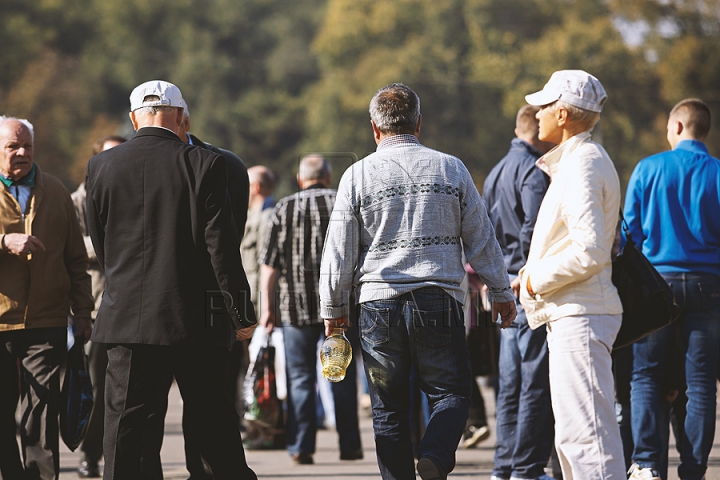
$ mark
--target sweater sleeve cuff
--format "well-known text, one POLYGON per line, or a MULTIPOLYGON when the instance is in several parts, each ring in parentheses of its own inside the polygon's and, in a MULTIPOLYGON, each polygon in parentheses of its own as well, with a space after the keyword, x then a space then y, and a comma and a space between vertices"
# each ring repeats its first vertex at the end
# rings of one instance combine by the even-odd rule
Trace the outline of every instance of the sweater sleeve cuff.
POLYGON ((321 310, 320 314, 323 319, 328 319, 339 318, 347 314, 347 305, 342 305, 338 306, 328 305, 321 302, 321 310))
POLYGON ((516 299, 514 294, 510 286, 500 289, 490 288, 488 292, 488 298, 490 302, 498 302, 503 303, 514 302, 516 299))

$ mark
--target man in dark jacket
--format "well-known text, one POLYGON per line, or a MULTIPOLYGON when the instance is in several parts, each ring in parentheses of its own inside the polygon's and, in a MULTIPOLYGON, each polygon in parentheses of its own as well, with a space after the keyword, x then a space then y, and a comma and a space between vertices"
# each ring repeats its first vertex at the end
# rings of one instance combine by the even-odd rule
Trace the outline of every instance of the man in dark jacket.
MULTIPOLYGON (((549 385, 548 352, 545 329, 530 330, 523 307, 517 302, 518 315, 515 322, 501 332, 498 404, 503 406, 497 410, 497 442, 492 480, 536 479, 542 477, 550 455, 554 434, 549 385)), ((538 140, 538 122, 535 115, 540 108, 526 105, 517 113, 515 133, 509 152, 491 171, 485 182, 483 195, 493 224, 516 295, 519 288, 518 272, 526 262, 537 214, 550 180, 535 164, 536 160, 550 149, 552 144, 538 140)))
MULTIPOLYGON (((249 302, 249 289, 239 254, 239 240, 227 199, 227 176, 224 156, 182 142, 176 133, 183 119, 182 96, 175 84, 153 80, 137 87, 131 94, 131 120, 138 133, 126 143, 91 158, 86 179, 88 227, 97 256, 107 275, 105 294, 97 318, 93 340, 108 343, 108 365, 106 386, 105 479, 162 478, 159 457, 169 388, 175 376, 185 403, 195 414, 192 427, 200 442, 201 453, 212 469, 216 479, 257 478, 246 462, 237 425, 238 418, 226 389, 228 338, 235 328, 255 324, 255 314, 249 302)), ((249 338, 253 328, 239 329, 238 338, 249 338)))
MULTIPOLYGON (((227 187, 232 213, 241 243, 248 215, 249 195, 249 179, 247 169, 241 158, 231 151, 204 142, 190 132, 191 125, 188 104, 183 100, 183 120, 178 131, 178 135, 183 142, 199 146, 221 155, 225 158, 228 177, 227 187)), ((213 476, 208 465, 202 460, 199 445, 199 439, 193 436, 190 428, 193 412, 184 405, 183 418, 183 431, 185 443, 186 464, 191 480, 212 480, 213 476)), ((233 342, 228 357, 228 384, 233 404, 237 405, 238 377, 246 364, 248 340, 241 342, 233 342)))

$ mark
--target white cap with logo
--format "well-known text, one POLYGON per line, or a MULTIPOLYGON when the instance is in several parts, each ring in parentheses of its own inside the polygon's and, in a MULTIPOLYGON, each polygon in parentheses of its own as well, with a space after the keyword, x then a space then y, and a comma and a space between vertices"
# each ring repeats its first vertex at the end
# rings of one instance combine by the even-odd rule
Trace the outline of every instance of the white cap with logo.
POLYGON ((600 113, 607 98, 607 94, 599 80, 591 74, 581 70, 563 70, 554 72, 542 90, 525 96, 526 103, 536 106, 547 105, 559 100, 579 108, 600 113))
POLYGON ((130 96, 130 108, 131 112, 143 107, 166 106, 181 108, 187 108, 179 88, 173 84, 162 80, 152 80, 144 83, 136 87, 132 92, 130 96), (147 96, 157 96, 160 100, 144 101, 147 96))

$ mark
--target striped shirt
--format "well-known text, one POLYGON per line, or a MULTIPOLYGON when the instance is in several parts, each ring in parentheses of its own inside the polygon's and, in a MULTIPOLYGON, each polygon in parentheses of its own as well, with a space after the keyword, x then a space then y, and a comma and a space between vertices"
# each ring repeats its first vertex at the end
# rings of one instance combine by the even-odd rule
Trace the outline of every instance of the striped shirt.
POLYGON ((272 225, 263 250, 260 256, 260 263, 270 266, 280 271, 275 301, 276 308, 283 323, 298 326, 322 323, 319 314, 319 296, 318 289, 321 257, 329 220, 336 198, 336 191, 316 184, 306 189, 280 200, 275 207, 271 217, 272 225))

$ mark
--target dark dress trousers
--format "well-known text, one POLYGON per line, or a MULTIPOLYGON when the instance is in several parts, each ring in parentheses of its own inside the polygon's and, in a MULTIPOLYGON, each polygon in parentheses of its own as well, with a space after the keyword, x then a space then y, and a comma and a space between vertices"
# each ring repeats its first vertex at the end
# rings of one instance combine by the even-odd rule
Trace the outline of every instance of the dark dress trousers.
POLYGON ((227 388, 227 347, 236 325, 255 322, 255 313, 249 301, 249 287, 240 261, 238 235, 229 204, 225 158, 215 152, 185 143, 169 130, 145 126, 129 141, 95 156, 89 161, 86 181, 88 229, 99 261, 107 276, 103 299, 94 327, 93 340, 108 344, 108 368, 106 376, 105 479, 163 478, 159 458, 168 393, 174 375, 187 408, 194 412, 191 428, 200 441, 202 455, 212 469, 216 479, 256 479, 246 462, 237 425, 238 419, 227 388))

